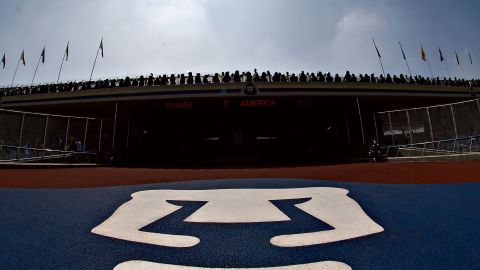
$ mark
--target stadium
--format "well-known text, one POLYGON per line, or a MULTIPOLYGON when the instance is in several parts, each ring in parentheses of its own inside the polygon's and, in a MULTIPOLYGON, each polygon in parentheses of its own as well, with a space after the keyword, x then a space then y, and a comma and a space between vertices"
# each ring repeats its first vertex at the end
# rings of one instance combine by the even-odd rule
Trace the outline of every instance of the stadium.
MULTIPOLYGON (((429 119, 420 113, 409 115, 410 121, 403 115, 389 117, 381 112, 417 108, 468 101, 474 99, 480 89, 477 81, 430 80, 419 77, 405 79, 404 75, 382 78, 366 75, 358 81, 347 76, 335 80, 328 74, 301 73, 299 77, 277 73, 273 76, 268 72, 261 74, 248 72, 241 74, 237 71, 233 77, 229 75, 202 76, 203 80, 194 80, 192 74, 174 76, 174 80, 162 82, 162 76, 149 76, 130 79, 112 80, 6 89, 1 100, 3 121, 8 125, 2 135, 3 147, 20 159, 40 161, 52 158, 46 152, 69 152, 70 159, 84 160, 83 156, 94 154, 105 162, 106 155, 111 155, 117 164, 154 164, 234 161, 285 161, 289 162, 308 161, 325 161, 336 162, 367 158, 369 145, 374 140, 388 146, 439 142, 444 140, 475 139, 480 129, 475 121, 477 104, 473 101, 468 109, 461 109, 443 121, 444 111, 432 111, 429 119), (460 133, 441 129, 449 128, 454 131, 453 122, 458 122, 460 133), (432 120, 435 126, 435 134, 430 133, 432 120), (415 140, 404 139, 413 135, 415 140)), ((445 149, 446 145, 438 150, 455 151, 460 149, 445 149)))
POLYGON ((412 6, 402 1, 301 0, 222 1, 212 0, 67 1, 49 0, 0 2, 0 53, 0 184, 0 269, 229 270, 290 270, 477 269, 480 264, 480 214, 480 90, 478 48, 479 36, 471 34, 472 25, 478 25, 480 4, 469 1, 421 1, 412 6))

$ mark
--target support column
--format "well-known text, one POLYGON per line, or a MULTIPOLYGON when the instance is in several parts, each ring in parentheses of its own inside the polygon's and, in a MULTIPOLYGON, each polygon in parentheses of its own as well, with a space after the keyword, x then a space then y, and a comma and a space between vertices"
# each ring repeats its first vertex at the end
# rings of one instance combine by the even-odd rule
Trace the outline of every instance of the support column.
POLYGON ((455 151, 457 145, 458 133, 456 121, 454 113, 453 107, 454 106, 450 105, 454 127, 455 133, 455 138, 453 151, 455 151))
POLYGON ((347 130, 347 134, 348 144, 352 143, 351 142, 350 132, 348 122, 348 118, 346 110, 344 113, 345 117, 345 121, 347 130))
POLYGON ((86 144, 87 136, 88 128, 89 120, 87 117, 86 122, 84 136, 83 145, 83 149, 82 149, 83 151, 81 152, 86 152, 86 144))
POLYGON ((365 143, 365 138, 363 124, 361 112, 359 101, 358 97, 356 97, 358 111, 360 119, 361 130, 362 134, 362 141, 364 145, 365 143))
POLYGON ((395 142, 393 130, 393 126, 392 124, 390 112, 386 113, 388 114, 389 123, 390 125, 390 129, 392 140, 392 144, 395 145, 395 142))
POLYGON ((70 117, 68 117, 67 128, 65 137, 64 146, 64 151, 68 150, 67 149, 67 145, 69 132, 70 122, 70 117))
POLYGON ((477 106, 479 114, 479 123, 480 121, 480 102, 478 98, 476 101, 477 102, 477 106))
POLYGON ((452 115, 453 122, 454 126, 455 134, 455 138, 458 138, 458 133, 456 121, 454 113, 453 107, 451 104, 450 107, 452 115))
POLYGON ((379 143, 378 128, 377 126, 376 115, 377 114, 373 113, 374 125, 375 130, 376 138, 377 143, 379 143))
POLYGON ((112 149, 115 149, 115 144, 116 130, 117 120, 118 106, 118 102, 116 102, 115 105, 115 110, 114 121, 113 130, 112 145, 112 149))
POLYGON ((99 137, 98 144, 98 151, 102 150, 101 149, 102 132, 103 130, 103 119, 101 119, 100 126, 99 136, 97 137, 99 137))
POLYGON ((129 146, 129 142, 130 128, 131 120, 131 116, 132 115, 128 114, 127 130, 126 145, 127 149, 129 146))
POLYGON ((21 125, 19 135, 17 146, 18 147, 17 150, 17 160, 21 159, 20 158, 20 149, 22 141, 23 133, 23 129, 25 118, 25 113, 22 114, 22 118, 21 125))
POLYGON ((48 126, 49 121, 49 117, 47 114, 46 118, 45 127, 44 133, 43 144, 45 150, 46 147, 46 141, 48 126))
POLYGON ((432 143, 434 140, 435 142, 433 134, 433 130, 432 126, 431 119, 429 111, 429 108, 426 108, 428 118, 430 130, 431 139, 432 143))
POLYGON ((410 144, 413 145, 413 140, 412 129, 409 115, 409 111, 407 110, 406 109, 407 121, 408 125, 408 129, 410 140, 410 144))

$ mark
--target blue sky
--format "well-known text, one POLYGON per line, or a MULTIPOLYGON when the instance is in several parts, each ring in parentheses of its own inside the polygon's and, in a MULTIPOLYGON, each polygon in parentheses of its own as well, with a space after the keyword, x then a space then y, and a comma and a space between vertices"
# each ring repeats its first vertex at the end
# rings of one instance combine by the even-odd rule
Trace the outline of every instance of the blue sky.
POLYGON ((85 80, 89 78, 92 65, 101 37, 104 36, 105 58, 98 60, 93 79, 128 75, 177 73, 189 71, 207 73, 230 70, 261 70, 298 72, 302 70, 309 71, 328 71, 342 74, 348 69, 355 73, 382 73, 371 39, 375 38, 381 52, 386 72, 394 74, 408 73, 397 42, 402 40, 413 74, 429 75, 428 66, 420 60, 420 44, 424 45, 435 76, 445 76, 447 72, 444 65, 439 61, 438 46, 442 48, 452 75, 464 77, 455 60, 455 49, 459 54, 467 77, 480 77, 480 37, 478 33, 480 1, 466 0, 451 1, 443 0, 392 0, 388 1, 368 0, 361 1, 347 0, 136 0, 65 0, 20 0, 14 1, 0 0, 0 54, 6 53, 7 67, 0 71, 0 85, 10 85, 21 50, 25 49, 27 65, 19 68, 15 84, 30 84, 42 47, 46 45, 46 64, 39 67, 36 82, 51 82, 56 80, 67 41, 70 41, 70 57, 62 73, 62 80, 85 80), (469 64, 468 51, 472 54, 474 65, 469 64))

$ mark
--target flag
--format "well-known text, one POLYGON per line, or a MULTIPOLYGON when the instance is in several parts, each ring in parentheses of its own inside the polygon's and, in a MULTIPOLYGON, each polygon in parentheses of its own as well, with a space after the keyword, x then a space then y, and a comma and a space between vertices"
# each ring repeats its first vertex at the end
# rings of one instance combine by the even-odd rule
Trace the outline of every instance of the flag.
POLYGON ((44 47, 41 54, 41 59, 43 65, 45 62, 45 47, 44 47))
POLYGON ((427 56, 425 51, 424 50, 422 45, 421 48, 421 58, 424 62, 425 61, 427 60, 427 56))
POLYGON ((2 62, 3 66, 3 70, 5 68, 6 60, 5 52, 3 56, 1 63, 2 62))
POLYGON ((103 44, 103 40, 102 38, 100 45, 100 47, 99 48, 101 49, 101 53, 102 59, 104 57, 103 44))
POLYGON ((439 48, 440 61, 443 62, 444 60, 444 59, 441 49, 439 48))
POLYGON ((67 43, 67 46, 65 52, 66 59, 64 60, 68 61, 69 53, 69 43, 67 43))
POLYGON ((379 50, 376 45, 375 40, 373 40, 374 46, 376 50, 378 57, 381 58, 381 54, 380 54, 379 50))
POLYGON ((407 60, 406 56, 401 43, 399 42, 401 50, 404 60, 407 60))
POLYGON ((473 65, 472 57, 471 56, 470 51, 469 54, 469 58, 472 65, 473 65))
POLYGON ((455 52, 456 56, 457 64, 460 65, 459 57, 458 56, 457 52, 455 52))
POLYGON ((26 64, 25 58, 24 51, 23 49, 21 56, 20 55, 20 59, 25 67, 26 64))

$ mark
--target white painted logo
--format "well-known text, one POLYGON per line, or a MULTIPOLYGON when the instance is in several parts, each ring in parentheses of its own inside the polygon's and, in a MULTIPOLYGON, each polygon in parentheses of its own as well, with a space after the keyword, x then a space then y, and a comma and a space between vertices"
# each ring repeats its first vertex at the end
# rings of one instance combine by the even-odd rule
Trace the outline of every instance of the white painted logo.
MULTIPOLYGON (((184 222, 203 223, 248 223, 290 221, 289 217, 279 210, 271 201, 298 199, 311 199, 306 202, 294 205, 299 209, 335 228, 332 230, 276 236, 270 239, 271 244, 278 247, 296 247, 317 245, 346 240, 382 232, 383 228, 370 219, 358 204, 352 199, 347 196, 348 190, 338 188, 317 187, 313 188, 283 189, 239 189, 217 190, 155 190, 139 192, 132 194, 132 199, 118 208, 111 217, 92 230, 94 234, 135 242, 168 247, 185 248, 194 246, 200 243, 201 239, 191 235, 179 235, 145 232, 139 230, 169 215, 182 208, 166 201, 183 201, 206 202, 206 204, 184 220, 184 222)), ((138 261, 132 261, 120 264, 114 269, 139 269, 152 270, 161 269, 184 270, 205 269, 179 266, 168 266, 154 263, 138 261)), ((260 269, 352 269, 343 263, 330 261, 312 264, 260 269)))

